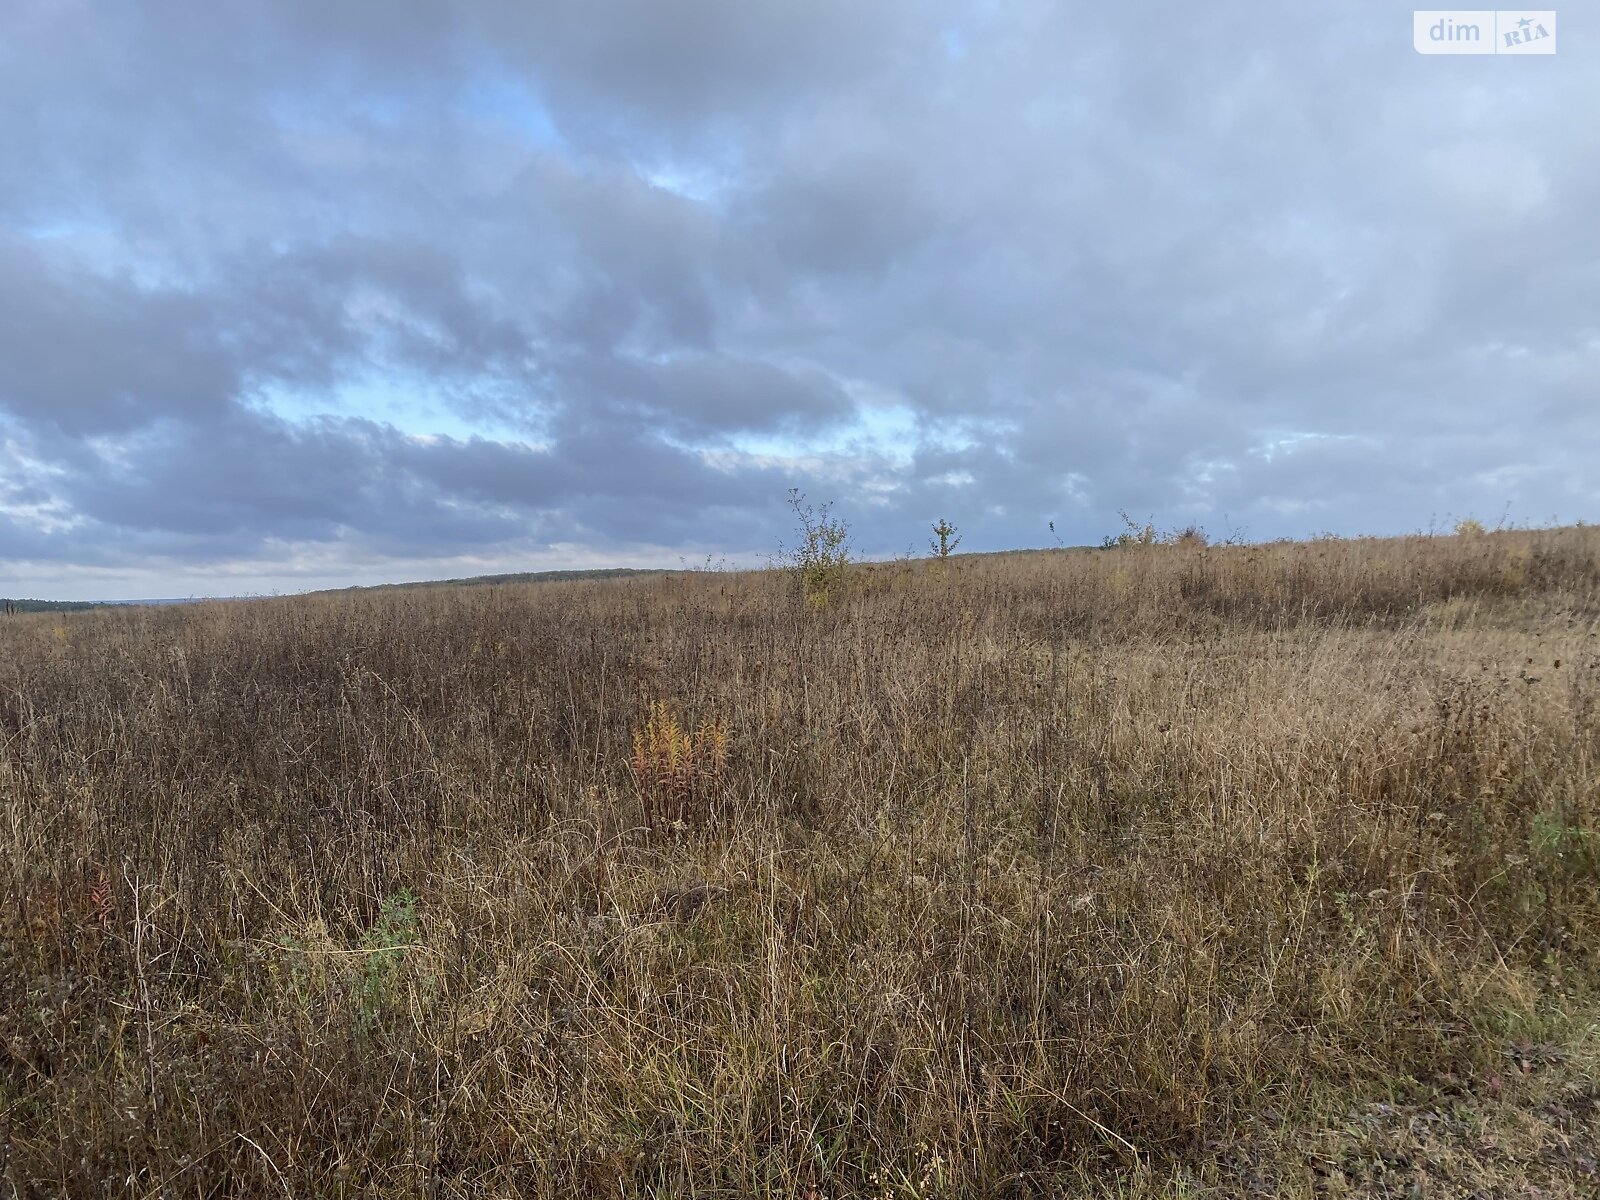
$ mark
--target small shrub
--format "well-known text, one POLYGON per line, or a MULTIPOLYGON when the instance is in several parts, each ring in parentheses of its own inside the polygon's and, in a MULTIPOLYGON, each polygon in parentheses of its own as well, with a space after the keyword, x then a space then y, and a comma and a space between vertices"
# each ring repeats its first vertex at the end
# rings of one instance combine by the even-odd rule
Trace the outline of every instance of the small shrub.
MULTIPOLYGON (((1205 548, 1211 544, 1211 539, 1202 527, 1192 524, 1163 533, 1158 531, 1152 520, 1148 520, 1142 524, 1134 520, 1124 511, 1120 511, 1119 515, 1124 525, 1123 531, 1114 535, 1108 535, 1102 540, 1101 549, 1144 548, 1155 546, 1175 546, 1194 549, 1205 548)), ((1231 538, 1223 544, 1237 544, 1237 539, 1231 538)))
POLYGON ((851 558, 849 525, 831 515, 832 502, 814 508, 799 489, 790 489, 788 502, 797 519, 796 542, 793 546, 780 546, 778 561, 792 573, 799 593, 808 605, 816 609, 825 608, 842 590, 851 558))
POLYGON ((1533 816, 1530 829, 1529 844, 1540 864, 1553 876, 1562 879, 1591 877, 1600 865, 1594 829, 1571 823, 1559 815, 1540 812, 1533 816))
POLYGON ((297 931, 280 934, 277 945, 282 953, 281 971, 289 992, 300 1007, 310 1012, 326 1000, 335 998, 348 1003, 358 1038, 367 1038, 384 1013, 392 1007, 403 985, 405 953, 421 941, 416 895, 404 887, 383 900, 376 920, 361 936, 354 955, 334 940, 324 922, 315 919, 297 931))
POLYGON ((357 989, 356 1017, 358 1030, 366 1033, 392 1001, 400 985, 405 952, 419 941, 417 898, 409 889, 403 888, 383 900, 377 919, 361 939, 362 967, 357 989))
POLYGON ((1119 516, 1124 524, 1124 529, 1119 533, 1105 537, 1102 542, 1102 549, 1150 547, 1156 545, 1160 539, 1153 522, 1148 520, 1142 525, 1135 521, 1124 511, 1119 511, 1119 516))
POLYGON ((632 770, 642 798, 647 824, 652 828, 663 825, 680 829, 704 824, 710 818, 712 801, 727 766, 728 730, 722 720, 706 717, 693 730, 681 723, 671 705, 658 700, 652 704, 644 727, 633 733, 632 770))

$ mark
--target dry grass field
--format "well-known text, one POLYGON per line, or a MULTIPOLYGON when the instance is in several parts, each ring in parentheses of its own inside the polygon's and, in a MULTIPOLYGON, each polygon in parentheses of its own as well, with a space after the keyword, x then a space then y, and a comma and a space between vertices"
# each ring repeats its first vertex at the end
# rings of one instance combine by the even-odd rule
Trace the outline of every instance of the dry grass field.
POLYGON ((0 622, 0 1191, 21 1197, 454 1197, 1591 1196, 1600 1191, 1600 530, 1571 528, 1430 538, 1063 552, 856 567, 829 604, 805 604, 780 572, 366 593, 11 618, 0 622))

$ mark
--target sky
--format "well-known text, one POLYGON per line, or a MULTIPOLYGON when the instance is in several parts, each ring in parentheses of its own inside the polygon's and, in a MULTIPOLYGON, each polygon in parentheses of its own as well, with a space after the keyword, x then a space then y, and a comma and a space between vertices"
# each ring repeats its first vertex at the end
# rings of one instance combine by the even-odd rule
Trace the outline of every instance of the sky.
POLYGON ((864 556, 926 552, 930 524, 948 517, 970 551, 1098 542, 1130 516, 1256 540, 1323 533, 1388 535, 1476 519, 1538 524, 1600 518, 1600 52, 1594 3, 1560 9, 1556 55, 1423 56, 1412 47, 1412 9, 1374 0, 1079 4, 1050 0, 587 0, 582 4, 433 0, 232 0, 225 4, 8 0, 0 11, 0 594, 60 599, 247 594, 545 568, 763 563, 792 529, 788 489, 834 504, 864 556))

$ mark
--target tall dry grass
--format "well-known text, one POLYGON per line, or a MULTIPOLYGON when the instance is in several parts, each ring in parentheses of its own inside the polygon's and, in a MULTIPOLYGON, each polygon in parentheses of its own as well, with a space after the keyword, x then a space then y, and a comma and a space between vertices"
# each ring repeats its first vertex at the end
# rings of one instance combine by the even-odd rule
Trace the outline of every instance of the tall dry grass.
POLYGON ((1306 1194, 1342 1185, 1295 1142, 1346 1099, 1478 1086, 1513 1042, 1569 1060, 1596 1015, 1600 777, 1600 533, 1582 528, 1451 538, 1039 554, 857 569, 845 594, 818 612, 766 573, 366 594, 10 618, 0 631, 0 1177, 16 1196, 1038 1196, 1124 1192, 1306 1194), (674 776, 654 715, 701 749, 674 776))

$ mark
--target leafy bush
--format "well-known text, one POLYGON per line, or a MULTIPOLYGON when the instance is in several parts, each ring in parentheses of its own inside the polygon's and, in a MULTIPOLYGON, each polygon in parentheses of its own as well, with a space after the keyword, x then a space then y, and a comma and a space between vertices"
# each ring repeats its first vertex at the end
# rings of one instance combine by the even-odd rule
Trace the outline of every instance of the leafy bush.
POLYGON ((1148 520, 1142 525, 1135 521, 1124 511, 1118 511, 1125 528, 1115 535, 1107 535, 1102 542, 1102 549, 1149 547, 1158 544, 1159 536, 1153 522, 1148 520))
POLYGON ((391 1003, 400 986, 405 952, 417 943, 419 934, 416 896, 409 889, 403 888, 384 899, 377 919, 361 939, 362 964, 358 982, 356 1016, 358 1031, 365 1034, 391 1003))
POLYGON ((833 516, 831 501, 815 508, 799 489, 790 489, 788 501, 798 523, 794 545, 780 545, 777 562, 791 572, 798 593, 810 607, 824 609, 843 589, 852 556, 849 526, 833 516))
MULTIPOLYGON (((1115 535, 1108 535, 1102 540, 1101 549, 1144 548, 1160 545, 1199 549, 1211 545, 1211 539, 1202 527, 1192 524, 1163 533, 1158 531, 1151 519, 1141 524, 1133 519, 1124 511, 1118 511, 1125 528, 1115 535)), ((1231 536, 1222 544, 1237 544, 1239 539, 1231 536)))

